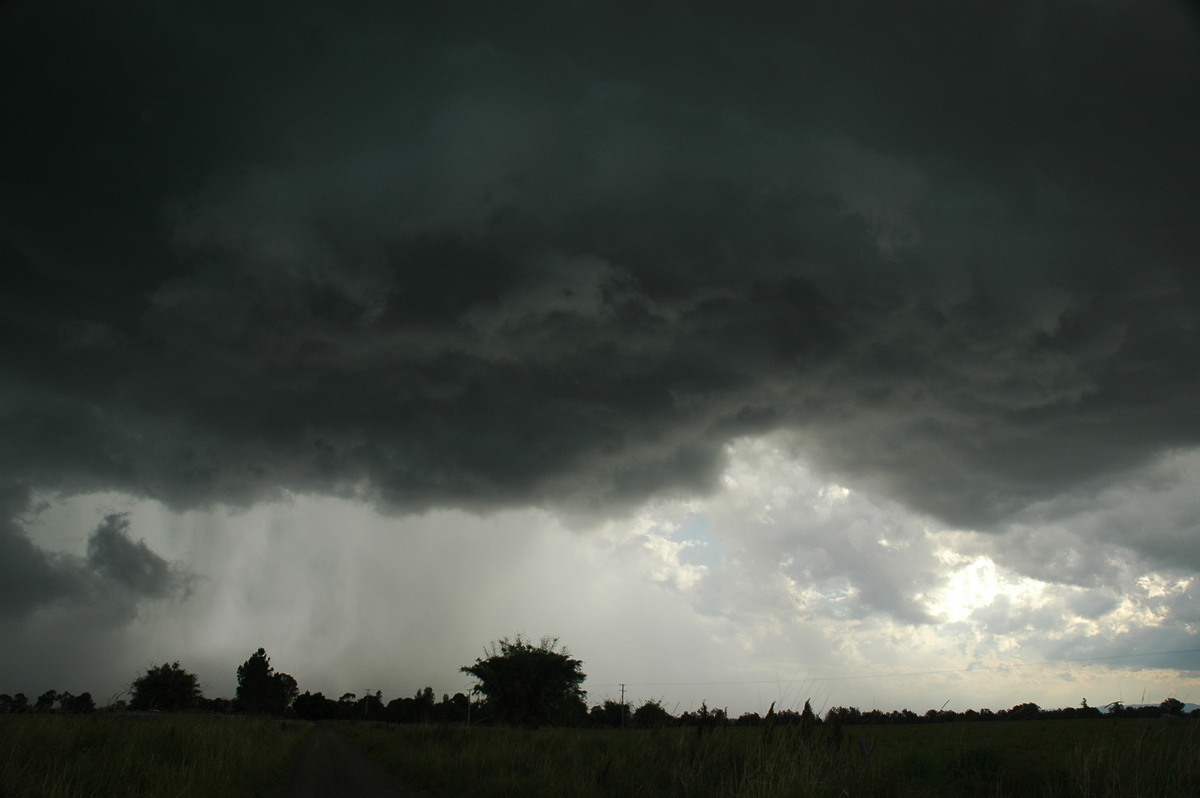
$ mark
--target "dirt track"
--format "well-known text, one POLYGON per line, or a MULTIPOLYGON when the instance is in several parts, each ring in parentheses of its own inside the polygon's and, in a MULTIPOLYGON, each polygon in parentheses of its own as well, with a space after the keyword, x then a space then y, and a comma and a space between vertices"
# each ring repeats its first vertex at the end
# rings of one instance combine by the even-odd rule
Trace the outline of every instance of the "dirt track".
POLYGON ((291 771, 273 794, 273 798, 417 798, 421 793, 403 788, 378 764, 361 753, 330 729, 318 724, 304 745, 291 771))

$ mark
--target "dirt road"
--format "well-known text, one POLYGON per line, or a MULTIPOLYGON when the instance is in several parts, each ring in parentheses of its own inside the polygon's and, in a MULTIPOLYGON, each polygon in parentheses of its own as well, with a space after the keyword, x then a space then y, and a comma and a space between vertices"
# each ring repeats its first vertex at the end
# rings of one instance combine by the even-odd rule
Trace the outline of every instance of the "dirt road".
POLYGON ((381 766, 361 753, 330 729, 318 723, 300 753, 291 771, 273 795, 273 798, 417 798, 422 794, 405 788, 395 782, 381 766))

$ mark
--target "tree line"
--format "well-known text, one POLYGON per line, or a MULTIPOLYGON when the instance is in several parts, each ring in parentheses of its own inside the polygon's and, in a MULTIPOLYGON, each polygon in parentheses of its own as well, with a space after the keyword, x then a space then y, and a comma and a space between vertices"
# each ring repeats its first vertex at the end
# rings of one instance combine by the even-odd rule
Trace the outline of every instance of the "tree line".
MULTIPOLYGON (((262 647, 237 669, 237 687, 234 699, 204 698, 197 677, 174 662, 151 667, 131 682, 128 699, 114 700, 105 711, 169 712, 198 711, 202 712, 283 715, 310 720, 365 720, 412 724, 483 723, 532 726, 546 725, 612 728, 696 727, 699 731, 727 727, 794 725, 804 730, 823 725, 903 724, 1118 717, 1184 717, 1185 704, 1172 697, 1153 705, 1091 707, 1084 698, 1079 707, 1044 709, 1029 701, 1007 709, 929 710, 921 715, 906 709, 887 712, 837 706, 820 717, 807 700, 802 711, 770 709, 764 717, 751 711, 732 719, 725 709, 702 707, 675 716, 657 700, 648 700, 635 708, 609 699, 588 709, 581 662, 558 646, 557 638, 545 637, 536 643, 519 635, 515 639, 502 638, 485 649, 485 656, 459 670, 476 678, 475 700, 461 692, 436 698, 432 687, 384 703, 381 691, 360 696, 348 692, 335 699, 307 691, 301 694, 295 677, 275 670, 262 647)), ((0 695, 0 714, 33 712, 83 715, 98 710, 90 693, 74 694, 49 690, 31 704, 23 693, 0 695)), ((1200 719, 1200 708, 1186 714, 1200 719)))

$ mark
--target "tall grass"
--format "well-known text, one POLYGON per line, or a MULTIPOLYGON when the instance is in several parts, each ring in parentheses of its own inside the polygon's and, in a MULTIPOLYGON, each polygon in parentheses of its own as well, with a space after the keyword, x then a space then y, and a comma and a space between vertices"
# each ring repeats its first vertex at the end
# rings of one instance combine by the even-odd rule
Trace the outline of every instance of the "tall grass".
POLYGON ((837 732, 825 727, 803 732, 798 727, 714 729, 701 734, 692 729, 618 730, 516 729, 340 724, 337 730, 407 783, 441 796, 668 796, 682 798, 823 798, 827 796, 857 796, 881 798, 983 796, 1053 796, 1092 797, 1200 795, 1200 750, 1194 724, 1163 721, 1059 721, 1044 722, 956 723, 909 726, 856 726, 837 732))
POLYGON ((1077 745, 1065 759, 1065 794, 1075 796, 1200 796, 1200 737, 1194 721, 1132 721, 1134 725, 1130 733, 1120 734, 1118 724, 1104 724, 1113 728, 1105 729, 1086 745, 1077 745))
POLYGON ((365 752, 382 762, 404 782, 440 795, 468 795, 492 798, 503 796, 671 796, 767 798, 771 796, 884 795, 887 779, 876 765, 844 745, 832 747, 818 736, 803 741, 795 730, 777 729, 769 740, 760 730, 717 730, 699 734, 693 729, 664 729, 649 731, 541 730, 447 727, 396 727, 379 724, 341 724, 337 729, 365 752))
POLYGON ((27 796, 31 798, 71 798, 89 796, 151 797, 174 796, 181 798, 219 796, 237 798, 268 795, 282 777, 297 747, 311 729, 310 724, 255 718, 183 715, 152 717, 24 715, 0 715, 0 796, 27 796))

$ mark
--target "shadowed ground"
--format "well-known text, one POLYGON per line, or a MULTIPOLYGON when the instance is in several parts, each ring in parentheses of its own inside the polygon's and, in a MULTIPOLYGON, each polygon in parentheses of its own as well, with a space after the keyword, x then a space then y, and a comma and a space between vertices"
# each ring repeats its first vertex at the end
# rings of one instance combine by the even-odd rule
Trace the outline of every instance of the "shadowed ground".
POLYGON ((331 729, 318 724, 298 755, 291 770, 273 794, 273 798, 388 798, 419 798, 422 793, 402 787, 378 764, 354 748, 331 729))

